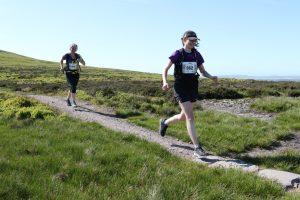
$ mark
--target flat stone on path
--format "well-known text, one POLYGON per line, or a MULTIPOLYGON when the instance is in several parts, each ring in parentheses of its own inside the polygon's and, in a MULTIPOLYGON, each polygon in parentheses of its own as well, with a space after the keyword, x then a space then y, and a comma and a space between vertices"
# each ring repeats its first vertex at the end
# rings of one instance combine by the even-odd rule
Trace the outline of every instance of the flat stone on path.
POLYGON ((300 175, 298 174, 288 172, 284 171, 269 169, 263 169, 258 172, 258 175, 265 178, 273 180, 278 182, 284 186, 284 188, 289 189, 296 188, 300 188, 300 175))

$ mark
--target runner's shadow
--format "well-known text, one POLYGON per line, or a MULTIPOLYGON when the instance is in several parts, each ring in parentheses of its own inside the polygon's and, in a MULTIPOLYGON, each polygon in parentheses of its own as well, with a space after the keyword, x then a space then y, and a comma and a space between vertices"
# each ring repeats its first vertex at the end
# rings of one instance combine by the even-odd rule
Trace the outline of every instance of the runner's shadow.
MULTIPOLYGON (((190 146, 186 145, 171 144, 171 147, 175 147, 184 149, 193 151, 195 149, 190 146)), ((210 152, 206 151, 208 155, 214 155, 210 152)))
POLYGON ((227 163, 235 163, 239 165, 239 166, 243 166, 247 167, 252 166, 252 164, 248 164, 240 160, 234 159, 225 159, 217 156, 209 155, 208 156, 202 157, 201 160, 207 163, 211 164, 221 161, 223 161, 227 163))
POLYGON ((245 163, 244 161, 236 159, 226 159, 216 156, 205 156, 200 159, 201 161, 206 163, 209 164, 213 164, 219 162, 220 162, 219 165, 222 166, 236 166, 244 168, 248 168, 254 166, 253 164, 249 163, 245 163))
POLYGON ((77 106, 75 109, 75 111, 84 112, 88 112, 97 114, 110 117, 119 118, 120 118, 120 117, 114 114, 110 114, 97 111, 87 108, 83 106, 77 106))
MULTIPOLYGON (((201 161, 205 162, 209 164, 211 164, 221 161, 228 162, 232 162, 236 163, 241 166, 251 166, 251 164, 248 164, 240 160, 234 159, 225 159, 218 156, 213 155, 211 152, 206 152, 209 154, 206 156, 201 157, 201 161)), ((182 145, 172 144, 171 147, 175 147, 184 149, 193 151, 194 149, 191 147, 187 145, 182 145)))
POLYGON ((175 147, 184 149, 189 150, 195 150, 191 147, 186 145, 183 145, 171 144, 171 147, 175 147))
POLYGON ((216 162, 222 161, 222 159, 215 158, 203 157, 202 156, 201 160, 207 163, 212 164, 216 162))

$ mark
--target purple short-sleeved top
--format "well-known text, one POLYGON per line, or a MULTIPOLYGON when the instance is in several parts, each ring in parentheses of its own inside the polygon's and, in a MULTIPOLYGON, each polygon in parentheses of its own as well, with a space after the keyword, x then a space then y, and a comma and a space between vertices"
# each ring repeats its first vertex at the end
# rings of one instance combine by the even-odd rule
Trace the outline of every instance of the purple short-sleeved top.
MULTIPOLYGON (((189 53, 184 50, 183 49, 184 59, 182 62, 190 62, 195 61, 195 59, 194 52, 189 53)), ((172 63, 177 63, 181 57, 182 56, 180 50, 176 50, 169 58, 170 59, 172 63)), ((204 60, 201 54, 196 50, 195 55, 196 53, 196 58, 197 66, 199 66, 204 63, 204 60)))
POLYGON ((183 79, 188 80, 194 79, 198 77, 197 71, 198 67, 204 63, 204 60, 200 53, 195 49, 193 49, 190 53, 186 52, 182 47, 182 49, 176 50, 169 58, 174 65, 175 63, 174 72, 175 81, 179 81, 183 79))

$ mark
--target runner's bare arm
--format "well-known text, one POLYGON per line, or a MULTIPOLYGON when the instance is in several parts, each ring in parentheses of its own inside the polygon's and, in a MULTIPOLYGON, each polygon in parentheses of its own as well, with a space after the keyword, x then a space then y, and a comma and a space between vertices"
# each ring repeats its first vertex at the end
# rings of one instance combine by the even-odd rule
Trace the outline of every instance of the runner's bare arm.
POLYGON ((218 77, 217 76, 213 76, 208 73, 205 69, 203 64, 202 64, 199 66, 198 67, 200 71, 203 76, 208 78, 216 82, 218 81, 218 77))
POLYGON ((85 62, 81 56, 80 58, 80 63, 84 66, 85 66, 85 62))
MULTIPOLYGON (((84 67, 85 66, 85 62, 81 56, 80 55, 78 60, 80 64, 81 63, 84 67)), ((80 65, 79 66, 79 71, 82 71, 82 69, 80 65)))
POLYGON ((64 64, 63 63, 65 59, 65 57, 64 55, 61 59, 60 64, 60 70, 63 71, 64 65, 63 67, 64 64))
POLYGON ((171 59, 168 64, 164 69, 162 74, 163 84, 162 89, 165 90, 169 89, 169 84, 168 86, 167 79, 168 71, 173 64, 171 61, 171 59))

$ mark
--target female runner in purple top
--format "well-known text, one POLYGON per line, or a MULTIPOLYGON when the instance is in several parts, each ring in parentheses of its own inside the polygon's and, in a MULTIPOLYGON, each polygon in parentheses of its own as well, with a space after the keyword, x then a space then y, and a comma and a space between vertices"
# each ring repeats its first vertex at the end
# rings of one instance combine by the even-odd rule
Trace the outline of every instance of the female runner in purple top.
POLYGON ((161 136, 164 136, 169 125, 176 122, 181 121, 186 121, 186 125, 188 133, 194 145, 194 155, 200 158, 206 155, 198 140, 195 128, 194 121, 193 104, 197 101, 198 97, 198 79, 199 75, 197 72, 198 69, 203 76, 212 79, 217 84, 218 80, 217 76, 212 76, 205 70, 203 65, 204 59, 195 47, 199 46, 198 45, 198 39, 196 33, 192 31, 186 31, 183 36, 182 39, 183 48, 174 52, 169 58, 170 59, 168 65, 164 69, 162 77, 163 81, 162 90, 168 90, 169 86, 167 82, 167 73, 170 68, 174 63, 174 75, 175 81, 173 91, 174 89, 174 96, 177 100, 181 109, 181 113, 171 117, 167 119, 160 119, 160 131, 161 136))

